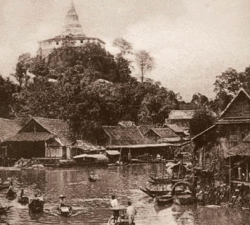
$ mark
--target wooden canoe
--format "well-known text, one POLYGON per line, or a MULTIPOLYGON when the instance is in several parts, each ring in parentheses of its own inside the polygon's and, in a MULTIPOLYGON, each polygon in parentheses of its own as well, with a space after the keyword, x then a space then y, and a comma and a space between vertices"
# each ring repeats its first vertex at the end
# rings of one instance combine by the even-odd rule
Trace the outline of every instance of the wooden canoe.
POLYGON ((173 199, 171 195, 165 195, 161 196, 157 196, 155 199, 155 201, 158 206, 162 206, 171 205, 173 203, 173 199))
POLYGON ((68 206, 61 206, 60 208, 59 206, 57 210, 59 215, 66 217, 70 217, 73 213, 72 207, 68 206))

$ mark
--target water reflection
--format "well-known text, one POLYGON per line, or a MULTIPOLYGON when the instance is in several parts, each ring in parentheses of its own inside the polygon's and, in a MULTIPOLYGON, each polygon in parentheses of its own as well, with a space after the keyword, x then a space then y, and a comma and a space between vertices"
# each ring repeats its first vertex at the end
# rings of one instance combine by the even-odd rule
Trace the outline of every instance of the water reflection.
POLYGON ((45 207, 45 213, 37 214, 29 213, 28 206, 24 206, 18 203, 17 200, 11 201, 6 200, 4 196, 6 190, 0 192, 1 201, 5 204, 14 205, 7 214, 1 217, 6 220, 11 224, 25 225, 34 224, 106 224, 112 212, 108 210, 110 197, 112 195, 116 195, 120 204, 126 205, 129 199, 136 206, 138 213, 136 217, 136 224, 139 225, 200 225, 221 224, 238 225, 249 224, 250 217, 248 213, 222 208, 215 208, 201 207, 197 208, 192 206, 186 207, 175 205, 168 207, 156 207, 154 201, 137 188, 148 186, 148 176, 152 171, 161 172, 162 170, 161 165, 143 164, 121 167, 99 168, 50 169, 42 170, 0 171, 1 178, 15 177, 15 188, 18 190, 24 188, 26 196, 33 196, 36 192, 44 196, 46 202, 45 207), (67 195, 66 199, 73 207, 75 216, 68 218, 61 217, 56 214, 56 209, 59 201, 58 197, 60 194, 67 195), (96 182, 88 182, 88 176, 92 170, 99 175, 100 180, 96 182))

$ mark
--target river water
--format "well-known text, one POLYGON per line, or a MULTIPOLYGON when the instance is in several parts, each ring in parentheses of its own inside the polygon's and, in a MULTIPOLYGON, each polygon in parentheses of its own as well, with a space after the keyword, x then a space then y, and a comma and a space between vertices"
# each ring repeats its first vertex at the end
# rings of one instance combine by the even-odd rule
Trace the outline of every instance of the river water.
POLYGON ((55 224, 63 225, 68 224, 81 224, 90 225, 95 224, 102 225, 106 224, 112 213, 109 209, 110 195, 116 195, 120 204, 126 205, 128 200, 137 208, 136 225, 215 225, 219 224, 236 225, 245 225, 250 224, 250 213, 224 208, 195 207, 191 206, 187 207, 174 205, 164 208, 155 207, 152 199, 142 192, 138 187, 143 187, 148 186, 148 175, 153 171, 161 171, 160 165, 147 164, 129 165, 127 166, 103 168, 83 168, 61 169, 32 170, 10 171, 0 171, 0 176, 4 179, 8 177, 13 177, 15 188, 19 193, 21 188, 23 188, 26 196, 32 196, 36 193, 43 195, 46 201, 45 208, 46 213, 36 214, 29 213, 28 206, 24 206, 18 203, 16 199, 12 201, 6 200, 4 196, 6 190, 0 192, 1 201, 3 205, 13 205, 6 215, 0 216, 12 225, 55 224), (58 204, 58 196, 62 194, 67 196, 66 201, 73 206, 74 211, 74 216, 67 218, 56 215, 56 208, 58 204), (100 179, 96 182, 89 182, 88 177, 91 170, 98 174, 100 179))

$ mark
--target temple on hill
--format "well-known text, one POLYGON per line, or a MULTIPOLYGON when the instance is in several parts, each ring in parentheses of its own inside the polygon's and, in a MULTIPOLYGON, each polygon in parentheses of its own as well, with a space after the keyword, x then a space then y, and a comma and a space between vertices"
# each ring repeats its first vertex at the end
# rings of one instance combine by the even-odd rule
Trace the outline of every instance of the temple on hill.
POLYGON ((61 34, 50 39, 44 40, 39 42, 39 47, 38 54, 44 57, 48 56, 54 48, 58 48, 62 46, 63 41, 69 38, 74 41, 75 45, 76 46, 80 46, 85 44, 86 43, 94 43, 98 44, 99 43, 103 48, 105 44, 105 42, 104 42, 98 38, 91 37, 87 37, 83 32, 83 30, 80 21, 79 23, 79 18, 75 8, 73 0, 71 2, 71 3, 70 7, 65 18, 65 23, 62 30, 61 34))

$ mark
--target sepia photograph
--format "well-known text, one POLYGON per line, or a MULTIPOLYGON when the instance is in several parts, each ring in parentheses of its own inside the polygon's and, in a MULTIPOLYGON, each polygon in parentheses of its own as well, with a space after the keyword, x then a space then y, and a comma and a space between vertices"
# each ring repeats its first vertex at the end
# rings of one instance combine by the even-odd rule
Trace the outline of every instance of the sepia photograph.
POLYGON ((0 225, 37 225, 42 224, 63 225, 250 225, 250 2, 246 0, 45 0, 0 0, 0 194, 0 225))

